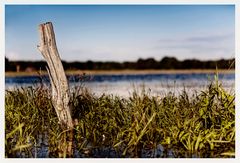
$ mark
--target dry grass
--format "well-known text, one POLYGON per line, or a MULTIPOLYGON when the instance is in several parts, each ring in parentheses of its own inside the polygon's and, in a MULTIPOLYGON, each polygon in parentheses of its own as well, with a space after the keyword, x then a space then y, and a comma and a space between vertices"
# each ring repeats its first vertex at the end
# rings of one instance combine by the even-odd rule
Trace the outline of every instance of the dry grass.
MULTIPOLYGON (((123 75, 130 74, 197 74, 206 73, 213 74, 217 71, 214 69, 192 69, 190 70, 78 70, 66 71, 66 74, 69 75, 77 75, 85 73, 85 74, 94 75, 116 75, 125 74, 123 75)), ((24 76, 38 76, 40 72, 36 71, 32 71, 34 72, 5 72, 5 76, 7 77, 24 76)), ((223 74, 234 73, 235 71, 236 70, 228 69, 222 69, 218 70, 219 74, 223 74)), ((41 71, 40 74, 43 75, 47 75, 47 72, 45 71, 41 71)))

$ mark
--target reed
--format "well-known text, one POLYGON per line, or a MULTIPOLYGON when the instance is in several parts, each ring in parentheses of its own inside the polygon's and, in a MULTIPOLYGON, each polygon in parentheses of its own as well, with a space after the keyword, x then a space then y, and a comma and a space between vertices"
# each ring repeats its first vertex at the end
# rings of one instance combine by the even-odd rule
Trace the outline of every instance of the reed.
MULTIPOLYGON (((115 151, 115 157, 142 157, 142 150, 153 150, 161 145, 165 151, 173 151, 174 157, 193 157, 197 152, 199 157, 234 157, 235 149, 235 94, 224 90, 216 75, 216 79, 206 89, 189 96, 185 90, 179 95, 175 95, 174 92, 170 92, 165 95, 160 97, 153 96, 145 88, 139 93, 135 90, 130 97, 126 98, 110 95, 106 95, 96 96, 81 85, 71 90, 71 96, 72 114, 74 121, 74 150, 79 152, 81 157, 98 157, 93 154, 95 149, 100 149, 109 148, 115 151)), ((50 100, 50 93, 48 88, 43 86, 34 87, 20 88, 5 92, 5 157, 41 157, 36 149, 44 145, 48 148, 48 157, 65 157, 64 154, 59 155, 59 150, 58 143, 65 132, 60 128, 56 114, 50 100)), ((166 155, 160 156, 152 155, 149 157, 167 157, 166 155)))

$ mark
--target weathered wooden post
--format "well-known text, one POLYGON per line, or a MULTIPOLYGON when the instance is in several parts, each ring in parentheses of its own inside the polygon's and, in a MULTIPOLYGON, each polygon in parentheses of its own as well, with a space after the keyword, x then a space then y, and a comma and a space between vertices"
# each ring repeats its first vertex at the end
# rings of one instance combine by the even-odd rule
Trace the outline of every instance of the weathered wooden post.
MULTIPOLYGON (((52 96, 52 102, 58 117, 62 129, 71 131, 70 137, 72 138, 73 123, 71 115, 71 109, 69 103, 70 98, 68 82, 66 77, 62 63, 57 49, 56 43, 55 36, 52 23, 50 22, 46 22, 48 23, 41 24, 39 25, 40 39, 40 44, 38 47, 39 50, 45 59, 47 63, 48 67, 47 69, 49 76, 51 84, 52 96)), ((67 148, 69 153, 72 147, 71 141, 67 148)))

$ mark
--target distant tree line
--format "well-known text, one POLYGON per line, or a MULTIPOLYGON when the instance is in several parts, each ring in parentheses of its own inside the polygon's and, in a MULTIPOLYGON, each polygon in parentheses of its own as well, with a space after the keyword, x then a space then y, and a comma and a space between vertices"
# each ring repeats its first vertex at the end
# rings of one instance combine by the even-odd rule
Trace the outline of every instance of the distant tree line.
MULTIPOLYGON (((235 67, 235 59, 225 59, 206 61, 202 61, 194 59, 189 59, 181 61, 180 61, 173 57, 164 57, 162 60, 158 61, 153 58, 143 59, 139 59, 135 62, 101 62, 97 61, 77 62, 70 62, 62 61, 64 66, 65 70, 114 70, 133 69, 137 70, 144 69, 216 69, 216 67, 219 69, 234 69, 235 67)), ((40 70, 40 69, 44 70, 47 65, 45 61, 11 61, 7 58, 5 56, 5 71, 29 71, 40 70)))

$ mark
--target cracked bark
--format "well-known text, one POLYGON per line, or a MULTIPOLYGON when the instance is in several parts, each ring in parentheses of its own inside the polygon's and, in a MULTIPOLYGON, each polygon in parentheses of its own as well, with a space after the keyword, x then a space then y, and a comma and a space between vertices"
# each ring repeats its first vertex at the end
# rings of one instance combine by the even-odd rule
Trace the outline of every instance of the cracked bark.
MULTIPOLYGON (((70 101, 69 92, 69 88, 68 83, 60 57, 57 48, 54 31, 53 26, 51 22, 46 22, 48 23, 40 24, 39 26, 40 40, 40 44, 38 47, 39 50, 45 59, 48 65, 47 69, 49 76, 51 84, 51 92, 52 98, 51 96, 53 106, 54 106, 56 112, 62 129, 72 131, 73 129, 73 123, 71 115, 71 110, 69 102, 70 101)), ((72 142, 70 141, 70 145, 68 145, 68 149, 69 151, 72 146, 71 144, 72 142)), ((72 139, 72 132, 70 135, 70 140, 73 140, 72 139)))

